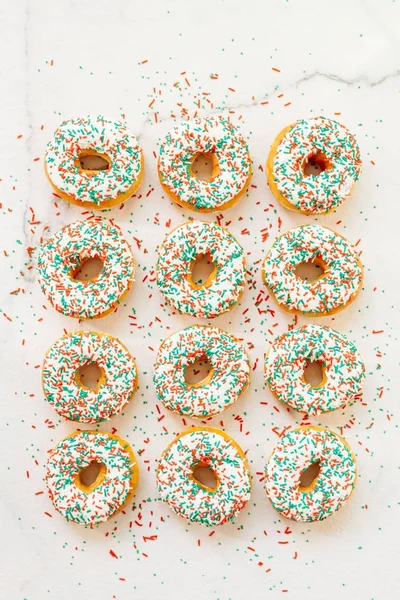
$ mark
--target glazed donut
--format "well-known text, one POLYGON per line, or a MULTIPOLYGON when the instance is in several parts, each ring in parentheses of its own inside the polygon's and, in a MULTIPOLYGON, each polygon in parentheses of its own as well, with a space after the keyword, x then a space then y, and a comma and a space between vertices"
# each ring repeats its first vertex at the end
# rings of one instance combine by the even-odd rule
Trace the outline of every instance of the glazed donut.
POLYGON ((115 310, 131 288, 134 278, 134 260, 130 247, 123 237, 119 228, 110 221, 94 220, 77 221, 65 227, 50 237, 40 250, 38 258, 38 280, 43 292, 56 310, 67 316, 83 319, 101 317, 115 310), (99 258, 103 264, 101 272, 93 279, 82 281, 74 278, 84 263, 91 258, 99 258))
POLYGON ((205 325, 193 325, 171 335, 161 345, 158 352, 153 379, 158 398, 166 408, 185 416, 196 417, 209 417, 217 414, 233 404, 247 388, 250 378, 250 366, 249 359, 240 341, 228 333, 218 328, 205 325), (211 369, 206 378, 197 383, 190 384, 185 381, 185 371, 186 367, 203 358, 210 362, 211 369))
POLYGON ((362 391, 362 384, 365 374, 365 367, 356 347, 346 336, 328 327, 324 327, 319 325, 309 324, 283 334, 276 338, 272 344, 265 361, 265 379, 272 393, 282 402, 294 410, 301 411, 313 416, 346 407, 361 397, 362 391), (318 361, 322 364, 323 378, 322 382, 316 386, 311 385, 304 379, 304 370, 309 363, 318 361))
POLYGON ((139 478, 139 467, 131 446, 119 436, 103 432, 85 431, 77 431, 67 437, 56 446, 49 456, 45 478, 50 499, 58 512, 68 521, 88 525, 95 525, 106 521, 126 506, 133 497, 139 478), (80 479, 80 473, 87 467, 94 463, 101 465, 97 478, 90 486, 86 486, 80 479))
POLYGON ((101 116, 77 118, 64 121, 55 132, 53 138, 48 144, 45 159, 45 172, 50 183, 58 195, 73 204, 90 208, 99 209, 109 208, 122 203, 134 194, 142 183, 144 162, 142 150, 136 138, 123 123, 108 120, 101 116), (110 165, 104 170, 95 170, 83 168, 79 160, 89 155, 98 156, 106 160, 110 165))
POLYGON ((250 182, 252 170, 250 156, 246 142, 235 126, 222 116, 216 116, 184 122, 168 133, 161 144, 158 165, 158 171, 161 184, 166 193, 180 206, 205 213, 224 210, 234 205, 244 193, 250 182), (192 172, 192 163, 200 153, 207 156, 212 161, 212 170, 211 179, 201 180, 192 172))
POLYGON ((231 309, 239 300, 244 292, 245 284, 245 261, 243 249, 229 231, 217 224, 199 221, 190 221, 178 227, 166 236, 158 252, 157 273, 157 284, 160 291, 169 303, 182 314, 187 314, 198 317, 213 318, 231 309), (215 266, 214 270, 206 281, 200 285, 193 282, 191 268, 197 257, 203 255, 207 256, 215 266))
POLYGON ((69 420, 87 423, 96 423, 104 421, 121 412, 136 390, 138 381, 136 363, 125 346, 116 338, 102 333, 82 331, 78 331, 61 336, 48 350, 44 360, 42 374, 42 382, 45 398, 61 416, 69 420), (90 362, 96 364, 102 373, 96 389, 87 388, 79 377, 79 369, 90 362))
POLYGON ((269 187, 276 198, 285 208, 306 214, 322 214, 334 211, 350 194, 361 172, 361 160, 359 148, 354 137, 347 128, 335 121, 322 117, 317 117, 298 121, 284 128, 274 140, 268 158, 266 168, 269 187), (314 165, 321 169, 319 175, 305 173, 306 165, 314 165))
POLYGON ((302 522, 310 522, 323 520, 341 508, 350 496, 355 486, 356 474, 356 460, 348 443, 340 436, 328 429, 316 426, 304 426, 290 431, 283 435, 278 444, 274 449, 266 466, 264 483, 266 492, 274 507, 281 515, 289 519, 302 522), (307 487, 301 487, 300 477, 310 466, 315 464, 319 465, 319 472, 316 478, 307 487))
POLYGON ((332 230, 315 224, 293 228, 277 238, 264 260, 262 270, 263 280, 280 307, 289 312, 314 316, 324 316, 334 314, 349 305, 356 297, 360 291, 363 278, 363 267, 355 248, 343 237, 332 230), (324 273, 314 281, 308 282, 296 276, 295 271, 298 264, 309 262, 319 265, 324 269, 324 273))
POLYGON ((175 513, 191 521, 211 526, 217 526, 233 519, 249 500, 251 492, 251 477, 246 457, 237 443, 224 432, 210 427, 195 427, 178 435, 163 453, 159 461, 156 476, 161 499, 168 503, 175 513), (194 479, 193 470, 200 466, 209 468, 216 476, 217 486, 214 490, 194 479))

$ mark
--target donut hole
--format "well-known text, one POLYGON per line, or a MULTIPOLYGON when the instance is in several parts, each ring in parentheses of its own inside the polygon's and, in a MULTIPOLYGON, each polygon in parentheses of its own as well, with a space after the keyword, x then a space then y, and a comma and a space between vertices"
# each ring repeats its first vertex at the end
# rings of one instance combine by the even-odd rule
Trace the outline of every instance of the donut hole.
POLYGON ((323 172, 330 169, 332 165, 329 160, 323 152, 318 151, 313 153, 306 158, 303 165, 303 171, 305 176, 318 176, 323 172))
POLYGON ((307 262, 302 262, 297 265, 295 269, 295 276, 309 283, 315 282, 324 275, 326 271, 326 268, 321 258, 316 258, 307 262))
POLYGON ((94 171, 102 171, 110 169, 111 163, 109 158, 107 155, 101 154, 94 152, 84 152, 79 155, 78 158, 79 165, 82 170, 91 172, 94 171))
POLYGON ((77 487, 86 493, 89 493, 99 486, 105 478, 106 474, 106 469, 105 465, 96 461, 93 461, 79 472, 75 480, 77 487))
POLYGON ((204 356, 187 365, 185 368, 184 375, 185 382, 190 386, 197 387, 208 384, 211 380, 213 373, 212 365, 209 361, 206 356, 204 356))
POLYGON ((98 257, 88 257, 80 262, 79 266, 72 270, 71 275, 72 279, 80 281, 93 281, 98 277, 104 266, 103 261, 98 257))
POLYGON ((188 278, 193 288, 199 289, 210 286, 214 278, 214 275, 216 271, 216 266, 213 262, 211 257, 207 254, 202 254, 197 256, 191 265, 189 274, 188 278))
POLYGON ((321 470, 321 466, 320 461, 315 461, 317 462, 312 463, 304 470, 302 472, 300 476, 299 489, 300 491, 305 492, 311 491, 314 486, 317 479, 319 475, 321 470))
POLYGON ((77 381, 80 386, 84 388, 96 390, 100 387, 105 377, 104 371, 97 363, 93 362, 88 362, 78 369, 76 376, 77 381))
POLYGON ((207 465, 203 463, 198 463, 192 466, 192 478, 197 484, 206 489, 214 491, 218 488, 219 480, 217 476, 213 470, 207 465))
POLYGON ((219 173, 219 169, 218 162, 215 155, 211 153, 199 153, 194 156, 191 165, 191 174, 200 180, 204 181, 208 181, 212 179, 219 173))
POLYGON ((322 387, 324 384, 326 379, 325 372, 325 367, 323 361, 307 361, 306 365, 304 369, 303 376, 304 381, 312 387, 322 387))

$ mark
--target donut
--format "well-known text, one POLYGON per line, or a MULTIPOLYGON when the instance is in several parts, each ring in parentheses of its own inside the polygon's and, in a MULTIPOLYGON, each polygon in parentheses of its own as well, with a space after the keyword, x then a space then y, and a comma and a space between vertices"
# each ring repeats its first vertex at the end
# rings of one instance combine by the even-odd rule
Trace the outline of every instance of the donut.
POLYGON ((273 451, 266 466, 264 483, 266 492, 274 508, 284 517, 301 522, 310 522, 323 520, 340 509, 350 496, 355 486, 356 476, 356 461, 350 446, 342 437, 330 430, 317 426, 303 426, 285 433, 273 451), (301 475, 312 465, 318 465, 319 473, 311 483, 305 487, 301 487, 301 475))
POLYGON ((159 249, 157 267, 157 286, 170 305, 181 313, 198 317, 213 318, 230 310, 240 300, 245 288, 245 261, 243 249, 228 230, 214 223, 198 221, 191 221, 181 225, 168 234, 159 249), (214 270, 206 281, 201 284, 197 284, 192 280, 191 269, 198 256, 206 256, 214 265, 214 270))
POLYGON ((236 127, 223 116, 215 116, 206 118, 193 120, 182 123, 169 132, 161 143, 158 164, 158 171, 161 184, 165 191, 179 206, 204 213, 224 210, 234 205, 247 189, 251 179, 252 169, 248 146, 236 127), (212 162, 212 173, 209 180, 201 180, 193 173, 192 164, 198 155, 205 155, 212 162))
POLYGON ((211 526, 220 525, 234 518, 249 500, 251 492, 251 477, 247 460, 242 450, 236 442, 224 432, 211 427, 195 427, 178 435, 163 453, 159 461, 156 474, 159 494, 162 500, 166 502, 176 514, 191 521, 211 526), (206 467, 212 471, 216 478, 216 488, 211 488, 195 479, 193 472, 196 467, 206 467))
POLYGON ((362 397, 362 384, 365 374, 364 364, 355 345, 344 335, 328 327, 313 324, 309 324, 280 335, 273 342, 265 361, 265 380, 274 396, 294 410, 301 411, 313 416, 346 407, 362 397), (318 362, 322 364, 323 380, 318 386, 311 385, 304 379, 304 370, 308 364, 313 362, 318 362))
POLYGON ((264 260, 262 268, 262 275, 264 282, 280 307, 289 312, 314 316, 324 316, 334 314, 349 305, 356 297, 361 289, 363 277, 363 267, 355 248, 343 237, 334 231, 316 224, 312 224, 293 228, 277 238, 264 260), (324 273, 314 281, 308 282, 295 275, 297 265, 307 262, 316 264, 324 268, 324 273))
POLYGON ((93 219, 85 221, 78 221, 66 226, 51 236, 41 249, 38 256, 38 280, 43 292, 55 309, 66 316, 83 319, 88 319, 101 317, 115 310, 131 288, 134 278, 134 259, 130 248, 118 227, 110 221, 93 219), (103 262, 103 267, 99 274, 93 279, 82 281, 75 278, 86 261, 92 258, 98 258, 103 262))
POLYGON ((305 214, 324 214, 335 210, 351 193, 361 171, 361 163, 360 150, 354 137, 346 127, 333 120, 321 117, 300 120, 284 128, 275 139, 271 147, 266 166, 268 184, 276 199, 286 208, 305 214), (317 166, 321 171, 318 175, 305 173, 307 165, 317 166))
POLYGON ((57 128, 52 139, 48 144, 45 156, 45 173, 56 194, 75 205, 98 209, 105 209, 122 203, 134 194, 141 184, 143 176, 144 159, 142 150, 135 136, 122 123, 105 119, 103 116, 89 117, 76 118, 65 121, 57 128), (88 169, 81 166, 81 159, 87 156, 98 156, 108 161, 108 168, 101 170, 88 169))
POLYGON ((66 520, 86 525, 96 525, 106 521, 120 511, 131 501, 139 480, 139 469, 137 461, 132 449, 128 442, 116 435, 103 432, 85 431, 77 431, 68 436, 58 444, 50 454, 47 464, 45 479, 50 499, 56 509, 66 520), (95 481, 88 487, 81 480, 80 475, 83 470, 93 463, 100 465, 100 469, 95 481))
POLYGON ((136 390, 138 381, 136 363, 125 346, 115 337, 100 333, 89 331, 77 331, 65 335, 58 339, 48 350, 44 360, 42 372, 42 382, 45 398, 50 405, 63 417, 69 420, 87 423, 96 423, 104 421, 121 412, 136 390), (96 389, 87 388, 79 378, 79 369, 90 363, 96 364, 102 373, 96 389))
POLYGON ((250 364, 249 359, 240 341, 235 337, 217 327, 202 325, 193 325, 175 333, 168 337, 161 345, 158 352, 153 379, 158 398, 167 409, 174 411, 184 416, 197 417, 209 417, 217 414, 233 404, 248 387, 250 378, 250 364), (211 369, 207 376, 200 382, 192 384, 185 382, 185 368, 202 359, 210 361, 211 369))

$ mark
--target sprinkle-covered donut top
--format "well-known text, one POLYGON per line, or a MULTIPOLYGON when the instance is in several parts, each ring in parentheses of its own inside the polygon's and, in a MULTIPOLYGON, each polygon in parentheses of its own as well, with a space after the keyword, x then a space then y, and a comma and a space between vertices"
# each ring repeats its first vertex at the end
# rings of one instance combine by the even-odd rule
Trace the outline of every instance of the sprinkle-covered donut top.
POLYGON ((298 121, 289 128, 280 140, 272 160, 271 172, 269 174, 277 188, 287 202, 303 212, 314 214, 326 213, 338 207, 350 193, 360 174, 361 168, 361 159, 358 145, 354 137, 347 128, 335 121, 324 117, 317 117, 298 121), (306 175, 304 170, 307 162, 314 157, 317 162, 323 163, 325 169, 318 175, 306 175))
POLYGON ((135 456, 129 444, 117 436, 111 434, 85 431, 72 434, 56 446, 49 456, 45 478, 50 498, 56 510, 64 516, 66 520, 87 525, 94 525, 106 521, 127 503, 133 494, 139 478, 139 471, 135 456), (79 477, 80 472, 94 462, 103 465, 95 482, 89 488, 82 484, 79 477))
POLYGON ((44 360, 42 374, 43 388, 46 400, 51 404, 60 415, 69 420, 90 423, 105 421, 114 415, 120 413, 135 391, 137 386, 137 371, 135 362, 125 346, 117 339, 108 335, 95 332, 79 331, 65 335, 57 340, 49 349, 44 360), (79 369, 89 363, 97 364, 101 372, 100 380, 97 389, 87 388, 80 380, 78 375, 79 369))
POLYGON ((51 236, 41 249, 38 256, 38 280, 43 292, 56 310, 67 316, 78 318, 95 318, 111 311, 129 290, 134 280, 134 260, 130 247, 123 237, 119 228, 110 221, 93 219, 85 221, 77 221, 63 228, 51 236), (74 275, 88 258, 99 258, 103 264, 103 268, 95 279, 83 281, 75 279, 74 275))
POLYGON ((245 288, 245 262, 243 250, 234 237, 225 229, 214 223, 198 221, 192 221, 179 226, 167 236, 159 249, 159 256, 157 264, 157 284, 160 291, 171 305, 181 313, 198 317, 213 318, 229 310, 238 302, 245 288), (215 271, 203 285, 194 285, 191 279, 191 267, 196 258, 202 255, 209 256, 215 267, 215 271))
POLYGON ((329 314, 343 308, 355 298, 361 286, 363 277, 363 268, 355 248, 344 238, 335 232, 325 227, 314 224, 294 228, 277 238, 264 260, 262 270, 263 279, 279 304, 288 311, 317 316, 329 314), (308 282, 296 276, 295 270, 298 265, 307 262, 315 262, 323 265, 325 272, 316 281, 308 282))
POLYGON ((250 498, 251 490, 251 477, 246 459, 240 447, 225 433, 216 429, 198 427, 180 434, 166 449, 160 459, 157 472, 158 489, 161 498, 169 504, 176 514, 189 520, 211 526, 220 525, 234 518, 250 498), (217 488, 211 489, 194 479, 192 470, 197 466, 206 466, 214 472, 217 480, 217 488))
POLYGON ((302 427, 290 431, 285 434, 274 449, 265 469, 265 487, 267 494, 275 509, 287 518, 303 522, 309 522, 323 520, 342 507, 351 494, 355 485, 356 477, 356 464, 354 455, 345 440, 330 430, 319 427, 302 427), (301 488, 300 483, 301 474, 314 464, 319 464, 319 473, 312 483, 307 487, 301 488))
POLYGON ((102 204, 112 202, 121 196, 127 195, 134 184, 140 182, 143 161, 141 148, 136 138, 127 128, 124 124, 106 119, 102 116, 90 117, 79 117, 64 121, 55 132, 53 138, 48 144, 45 159, 45 168, 51 182, 62 194, 71 198, 77 203, 89 203, 101 208, 102 204), (81 167, 79 158, 88 154, 97 154, 108 160, 109 168, 105 170, 86 170, 81 167))
POLYGON ((283 334, 275 339, 265 360, 265 379, 274 395, 281 401, 297 411, 303 411, 311 415, 315 415, 342 408, 360 398, 362 393, 362 383, 365 373, 364 365, 356 347, 346 336, 328 327, 310 324, 283 334), (320 362, 323 370, 323 379, 320 385, 316 386, 310 385, 304 378, 304 371, 307 365, 313 362, 320 362))
POLYGON ((243 347, 238 339, 217 327, 195 325, 186 328, 168 337, 162 344, 159 350, 153 379, 158 397, 167 408, 183 415, 194 417, 205 417, 217 414, 234 403, 247 387, 250 379, 250 367, 249 360, 243 347), (208 360, 212 369, 204 381, 194 384, 190 384, 185 381, 185 368, 201 359, 208 360))
POLYGON ((158 166, 161 183, 176 201, 188 205, 195 210, 207 212, 220 210, 226 205, 232 203, 247 186, 251 176, 251 160, 246 142, 235 126, 222 116, 196 119, 180 124, 169 132, 161 144, 158 166), (192 173, 192 162, 198 154, 210 155, 216 166, 216 175, 208 180, 201 180, 192 173))

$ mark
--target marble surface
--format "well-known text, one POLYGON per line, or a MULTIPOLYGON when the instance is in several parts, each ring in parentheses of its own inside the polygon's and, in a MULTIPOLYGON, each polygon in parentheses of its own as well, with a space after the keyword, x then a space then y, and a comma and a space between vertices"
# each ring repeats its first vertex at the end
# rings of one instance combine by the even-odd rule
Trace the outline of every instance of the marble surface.
POLYGON ((1 598, 24 600, 77 598, 122 599, 220 599, 264 598, 390 600, 399 596, 399 379, 399 278, 396 263, 400 210, 398 177, 400 64, 399 1, 386 0, 288 1, 280 0, 128 1, 0 1, 2 108, 0 116, 1 296, 0 306, 2 387, 1 400, 1 551, 2 559, 1 598), (141 479, 133 505, 107 524, 92 530, 66 523, 49 502, 43 479, 47 451, 76 427, 60 418, 42 398, 41 365, 46 348, 65 331, 94 328, 90 322, 79 323, 54 312, 36 282, 35 257, 41 238, 88 213, 55 197, 44 175, 42 161, 47 141, 62 119, 90 113, 125 120, 137 135, 146 155, 145 181, 136 197, 107 213, 121 226, 133 248, 138 266, 136 285, 117 313, 95 322, 95 329, 118 336, 137 358, 141 387, 123 415, 101 426, 128 439, 140 455, 141 479), (193 214, 178 208, 165 197, 157 180, 156 159, 160 138, 181 118, 228 112, 248 140, 255 171, 247 196, 220 217, 245 248, 249 267, 248 286, 239 307, 213 322, 244 338, 253 366, 251 388, 237 404, 210 423, 225 428, 247 451, 254 479, 251 501, 235 522, 211 531, 183 522, 158 500, 154 472, 158 455, 185 425, 157 403, 152 383, 152 370, 157 348, 166 335, 196 320, 172 314, 155 288, 154 269, 158 246, 166 233, 193 214), (356 452, 359 470, 356 492, 343 509, 325 522, 305 525, 281 520, 265 496, 261 480, 265 463, 283 428, 300 423, 303 415, 285 411, 263 385, 262 358, 274 336, 286 330, 294 320, 270 301, 256 302, 261 291, 260 262, 275 236, 293 226, 314 220, 332 227, 358 245, 365 268, 364 289, 355 303, 336 317, 322 319, 355 340, 366 363, 367 377, 362 401, 351 408, 312 421, 342 432, 356 452), (263 170, 270 143, 281 128, 299 118, 320 114, 339 119, 356 134, 363 157, 363 172, 353 196, 333 214, 315 219, 289 212, 277 204, 267 186, 263 170))

